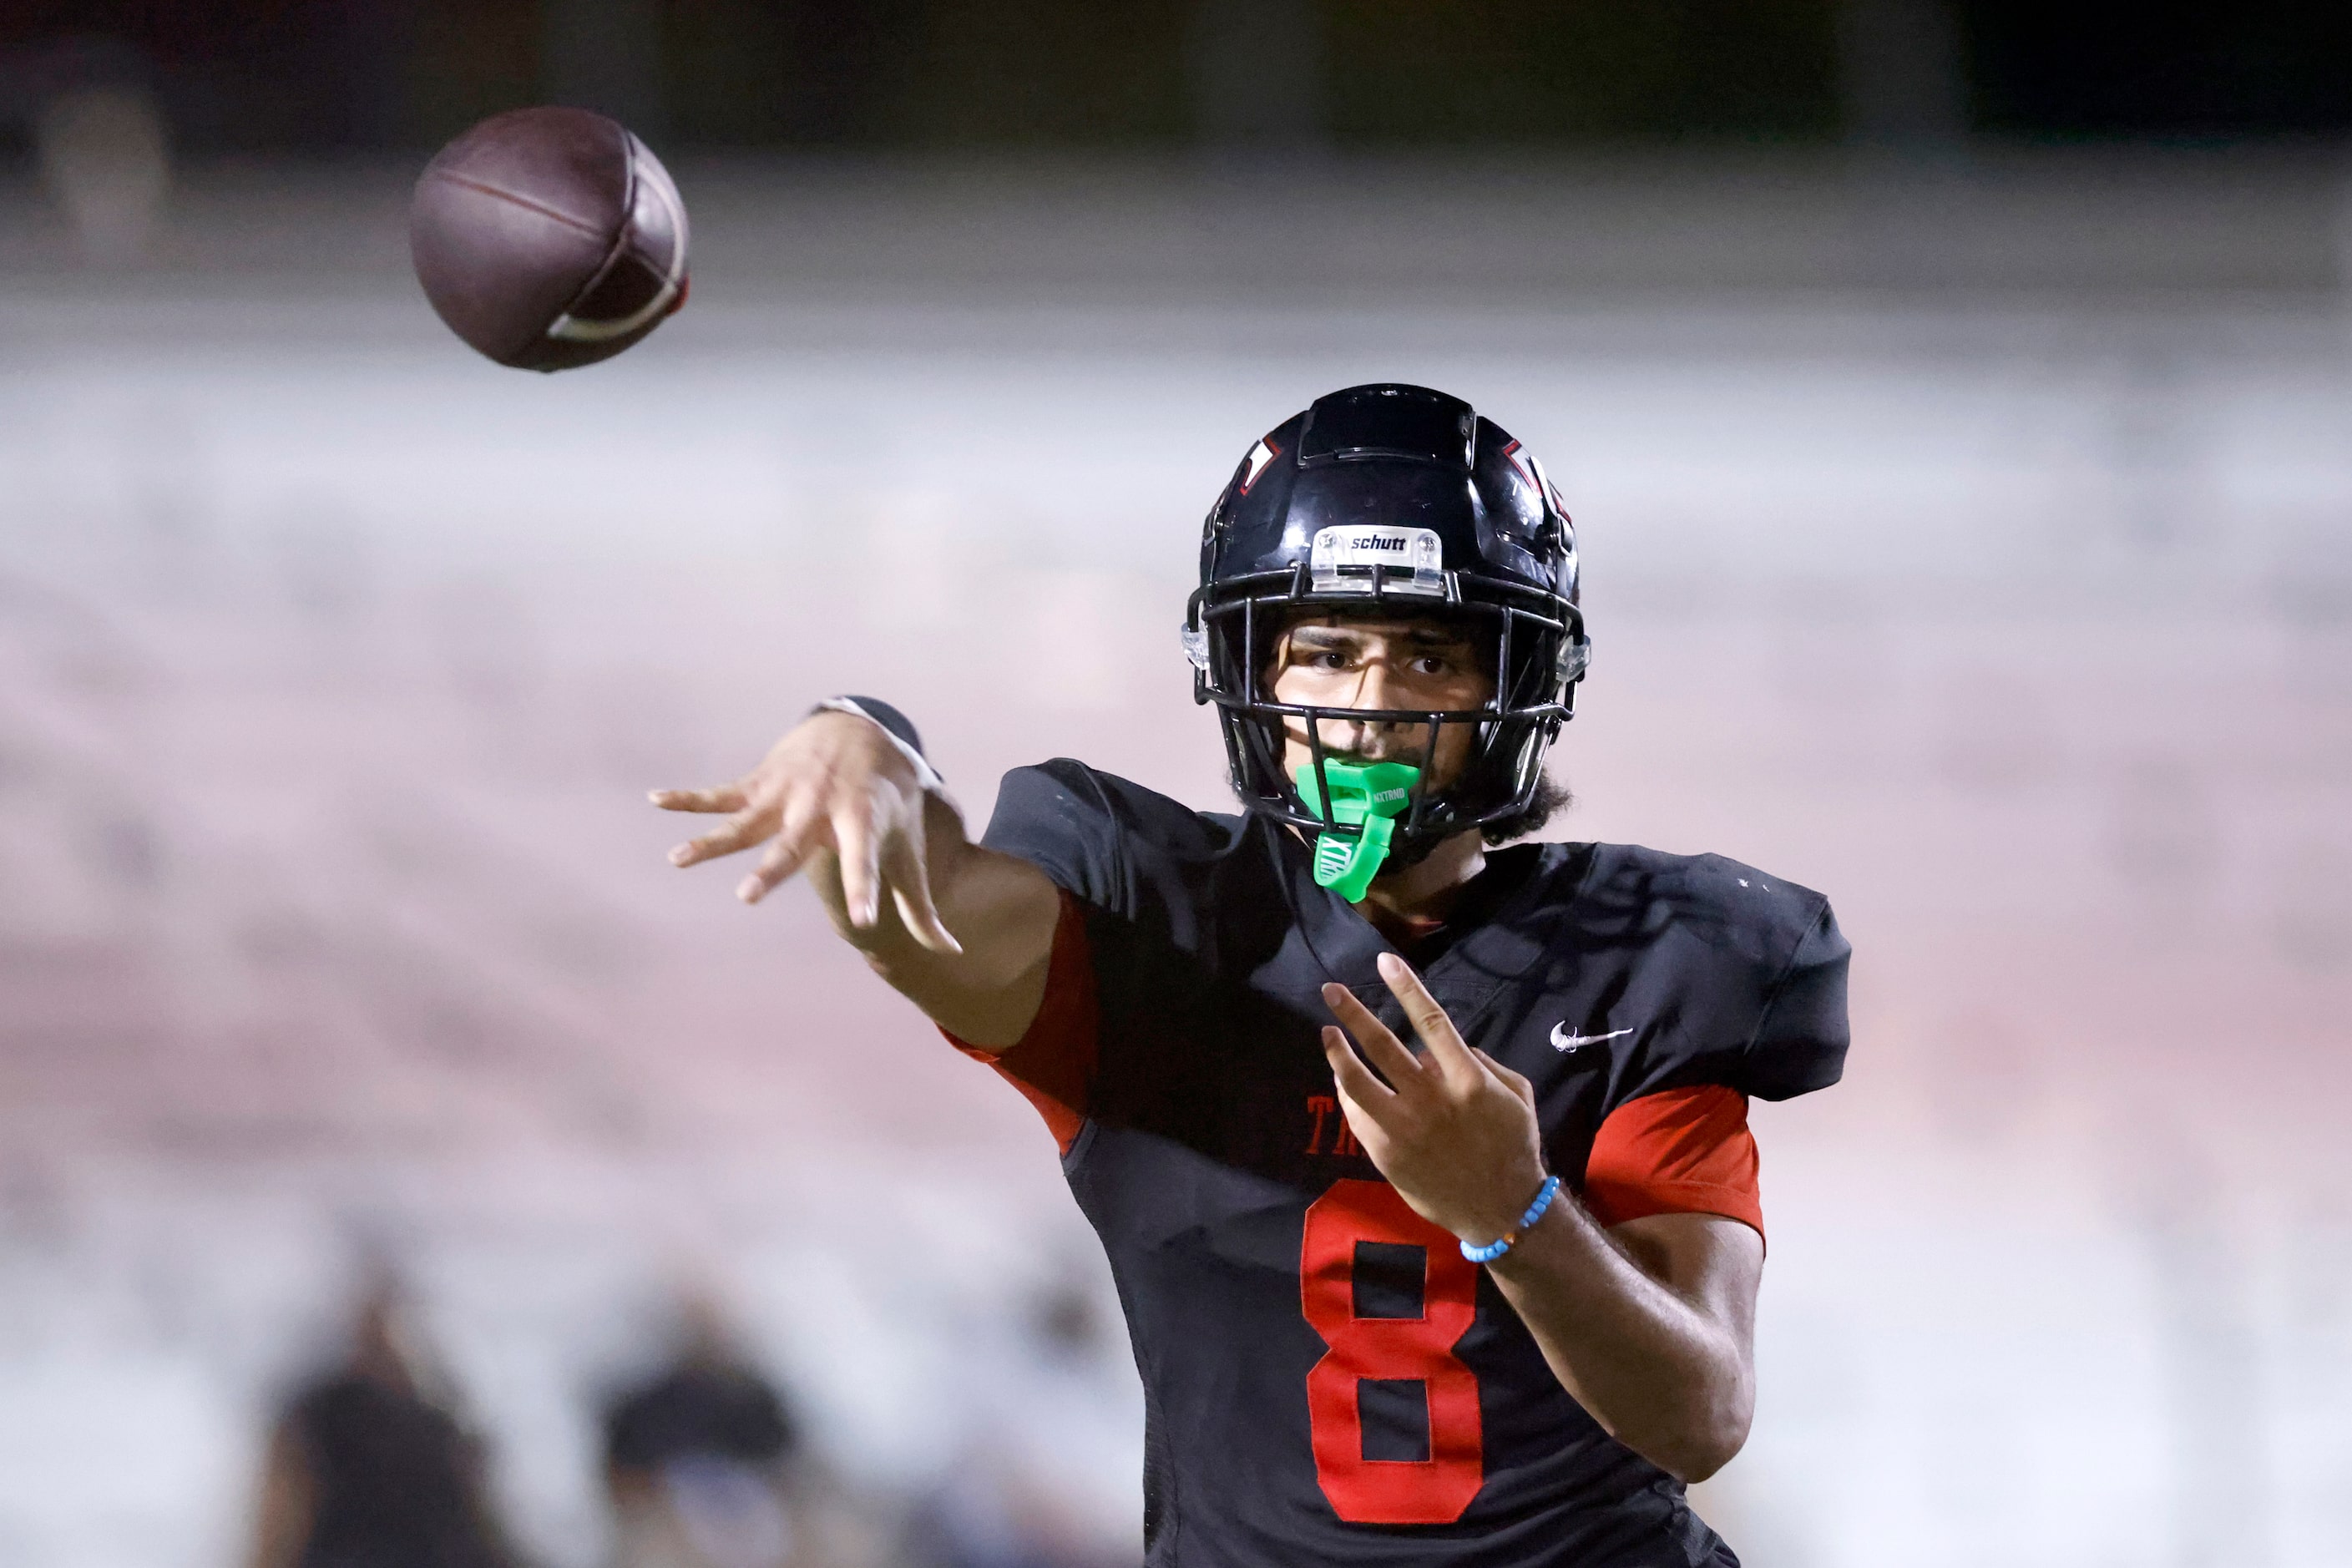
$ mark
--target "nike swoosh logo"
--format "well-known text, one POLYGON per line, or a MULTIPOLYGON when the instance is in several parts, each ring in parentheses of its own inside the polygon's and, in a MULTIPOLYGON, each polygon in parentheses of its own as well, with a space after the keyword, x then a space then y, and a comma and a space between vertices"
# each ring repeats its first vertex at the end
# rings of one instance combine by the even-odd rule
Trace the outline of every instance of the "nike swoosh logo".
POLYGON ((1599 1044, 1633 1034, 1634 1030, 1629 1027, 1591 1037, 1568 1033, 1566 1025, 1562 1023, 1554 1026, 1549 1037, 1551 1045, 1558 1050, 1564 1052, 1591 1045, 1599 1044))

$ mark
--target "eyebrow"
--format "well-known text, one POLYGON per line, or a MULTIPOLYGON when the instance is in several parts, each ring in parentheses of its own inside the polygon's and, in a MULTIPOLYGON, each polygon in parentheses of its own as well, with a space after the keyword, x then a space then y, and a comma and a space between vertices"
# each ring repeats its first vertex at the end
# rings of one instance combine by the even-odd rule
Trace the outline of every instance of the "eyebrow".
MULTIPOLYGON (((1373 635, 1365 628, 1349 626, 1310 623, 1289 627, 1289 640, 1313 646, 1331 646, 1373 635)), ((1411 647, 1425 648, 1448 648, 1472 646, 1472 638, 1466 632, 1442 630, 1423 626, 1411 626, 1389 636, 1411 647)))

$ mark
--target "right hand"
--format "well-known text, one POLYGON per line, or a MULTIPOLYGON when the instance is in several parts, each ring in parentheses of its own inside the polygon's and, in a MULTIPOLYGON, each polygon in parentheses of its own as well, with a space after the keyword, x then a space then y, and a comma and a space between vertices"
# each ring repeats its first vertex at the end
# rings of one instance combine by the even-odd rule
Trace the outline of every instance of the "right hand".
POLYGON ((938 953, 960 953, 962 946, 945 926, 932 900, 926 830, 926 793, 915 768, 877 722, 855 714, 823 710, 803 721, 777 742, 753 770, 730 784, 701 789, 653 790, 651 803, 666 810, 729 815, 724 826, 672 848, 669 860, 683 868, 767 843, 763 857, 735 889, 740 900, 752 904, 817 857, 829 854, 838 861, 839 876, 812 878, 846 932, 875 930, 885 888, 914 941, 938 953))

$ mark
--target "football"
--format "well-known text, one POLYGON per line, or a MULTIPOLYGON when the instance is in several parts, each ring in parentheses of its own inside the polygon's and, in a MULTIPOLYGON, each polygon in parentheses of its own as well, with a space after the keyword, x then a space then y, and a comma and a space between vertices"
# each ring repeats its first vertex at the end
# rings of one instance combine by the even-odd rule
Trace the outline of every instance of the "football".
POLYGON ((440 318, 466 342, 500 365, 549 372, 576 367, 612 357, 642 340, 686 300, 688 287, 688 221, 677 187, 658 160, 632 132, 606 116, 578 109, 539 106, 487 119, 448 144, 426 166, 413 195, 410 227, 412 258, 425 294, 440 318))

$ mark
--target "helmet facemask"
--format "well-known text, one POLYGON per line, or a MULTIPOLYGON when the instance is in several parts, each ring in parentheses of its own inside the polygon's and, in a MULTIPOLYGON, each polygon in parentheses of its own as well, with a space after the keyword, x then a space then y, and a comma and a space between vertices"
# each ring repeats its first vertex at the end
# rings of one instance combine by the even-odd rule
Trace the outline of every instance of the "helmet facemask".
POLYGON ((1359 837, 1363 826, 1325 819, 1286 767, 1289 722, 1303 725, 1314 796, 1328 800, 1332 755, 1323 738, 1324 722, 1392 725, 1418 730, 1418 742, 1381 755, 1418 770, 1409 805, 1393 822, 1386 869, 1412 866, 1445 838, 1526 816, 1543 789, 1543 753, 1572 710, 1572 673, 1580 673, 1585 646, 1580 612, 1561 595, 1457 573, 1442 573, 1441 596, 1396 591, 1378 564, 1364 571, 1360 584, 1342 567, 1343 586, 1315 593, 1307 565, 1287 572, 1261 574, 1202 589, 1188 606, 1185 643, 1195 667, 1195 700, 1217 706, 1234 784, 1246 808, 1310 834, 1359 837), (1276 700, 1266 680, 1276 642, 1302 615, 1320 611, 1469 622, 1495 684, 1486 704, 1464 710, 1381 710, 1290 703, 1276 700), (1448 730, 1466 726, 1475 729, 1465 763, 1444 786, 1430 788, 1448 730))
POLYGON ((1404 726, 1419 740, 1380 757, 1419 769, 1407 808, 1391 820, 1390 869, 1410 865, 1449 837, 1486 830, 1498 842, 1529 827, 1555 795, 1542 773, 1543 754, 1567 718, 1587 657, 1573 530, 1543 468, 1506 433, 1459 399, 1424 387, 1379 383, 1334 392, 1266 435, 1244 457, 1203 525, 1201 585, 1188 603, 1184 637, 1198 701, 1217 706, 1234 789, 1247 809, 1311 835, 1362 837, 1361 822, 1326 820, 1286 767, 1286 724, 1303 725, 1312 799, 1332 799, 1325 721, 1404 726), (1275 635, 1314 611, 1466 624, 1495 683, 1485 704, 1463 710, 1371 710, 1279 702, 1269 689, 1275 635), (1429 784, 1463 726, 1470 730, 1466 761, 1441 787, 1429 784))

